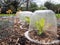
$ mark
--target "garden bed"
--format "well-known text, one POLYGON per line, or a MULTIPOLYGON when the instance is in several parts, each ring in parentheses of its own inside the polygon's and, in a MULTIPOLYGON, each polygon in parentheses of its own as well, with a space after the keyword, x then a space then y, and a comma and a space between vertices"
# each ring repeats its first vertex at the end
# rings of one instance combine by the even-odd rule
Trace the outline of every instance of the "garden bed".
MULTIPOLYGON (((24 43, 24 45, 40 45, 29 41, 28 39, 25 38, 25 37, 19 34, 17 32, 21 32, 17 30, 20 30, 20 29, 17 29, 13 35, 5 39, 4 39, 0 41, 0 44, 2 44, 2 45, 17 45, 17 44, 23 45, 23 43, 24 43), (21 44, 21 40, 22 40, 22 42, 24 42, 21 44), (17 32, 16 31, 17 31, 17 32), (24 38, 24 39, 23 38, 24 38), (20 40, 19 39, 20 39, 20 40), (26 39, 26 40, 25 39, 26 39)), ((54 44, 54 45, 60 45, 60 44, 54 44)), ((58 33, 58 34, 60 34, 58 33)), ((59 32, 59 31, 58 31, 59 32)), ((41 45, 42 45, 42 44, 41 45)))
MULTIPOLYGON (((33 42, 30 42, 28 39, 25 38, 25 36, 24 36, 24 32, 28 31, 26 29, 23 29, 22 30, 20 29, 20 23, 17 22, 17 23, 14 23, 14 25, 13 28, 10 27, 9 28, 6 28, 6 31, 4 31, 5 29, 4 30, 2 30, 5 33, 7 32, 8 35, 7 36, 6 38, 0 39, 0 45, 18 45, 19 43, 20 45, 40 45, 40 44, 37 44, 33 42), (9 32, 9 33, 8 33, 9 32)), ((37 33, 34 33, 35 31, 33 31, 33 33, 30 33, 31 34, 31 38, 33 38, 35 34, 37 35, 37 33), (33 37, 32 37, 33 34, 33 37)), ((58 35, 60 36, 60 27, 58 27, 58 35)), ((54 45, 60 45, 60 44, 54 44, 54 45)), ((42 43, 41 45, 43 45, 42 43)), ((1 30, 0 30, 1 33, 1 30)), ((38 37, 39 38, 38 36, 36 38, 38 37)), ((44 36, 43 37, 44 38, 44 36)), ((60 37, 59 38, 60 39, 60 37)), ((5 35, 5 34, 4 34, 5 35)), ((53 44, 52 45, 53 45, 53 44)))

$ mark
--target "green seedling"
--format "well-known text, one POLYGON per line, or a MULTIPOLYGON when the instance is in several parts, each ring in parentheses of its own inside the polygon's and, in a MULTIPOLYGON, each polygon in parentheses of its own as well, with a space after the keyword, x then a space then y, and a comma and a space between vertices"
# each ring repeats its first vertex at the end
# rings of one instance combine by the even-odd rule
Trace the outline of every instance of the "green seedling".
POLYGON ((60 14, 56 14, 56 18, 59 19, 60 18, 60 14))
POLYGON ((25 17, 25 21, 28 23, 30 23, 30 18, 29 17, 25 17))
POLYGON ((45 20, 46 19, 42 18, 38 21, 36 21, 35 25, 38 31, 38 35, 41 35, 43 33, 43 29, 45 24, 45 20))

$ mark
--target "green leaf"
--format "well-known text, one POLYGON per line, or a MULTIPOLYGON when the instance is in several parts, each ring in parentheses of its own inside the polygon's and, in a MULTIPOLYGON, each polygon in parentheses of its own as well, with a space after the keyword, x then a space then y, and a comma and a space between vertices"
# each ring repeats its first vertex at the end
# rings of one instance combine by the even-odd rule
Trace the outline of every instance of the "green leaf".
POLYGON ((42 27, 44 27, 45 21, 44 17, 43 19, 42 17, 39 22, 39 25, 42 27))
POLYGON ((30 18, 29 17, 25 17, 25 21, 29 23, 30 23, 30 18))
POLYGON ((43 32, 43 28, 45 24, 45 20, 46 19, 42 18, 38 21, 36 21, 35 25, 38 31, 38 33, 40 36, 43 32))

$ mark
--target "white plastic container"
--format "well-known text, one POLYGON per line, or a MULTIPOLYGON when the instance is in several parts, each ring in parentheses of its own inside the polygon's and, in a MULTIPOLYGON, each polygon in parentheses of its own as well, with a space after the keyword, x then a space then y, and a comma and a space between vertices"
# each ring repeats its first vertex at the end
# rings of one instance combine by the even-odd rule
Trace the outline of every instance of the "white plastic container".
POLYGON ((47 30, 47 31, 53 31, 53 33, 57 34, 57 21, 55 16, 55 13, 53 11, 50 10, 38 10, 34 12, 34 14, 31 19, 31 17, 30 28, 29 29, 34 29, 34 28, 37 28, 35 27, 35 22, 38 21, 43 18, 45 20, 45 24, 44 24, 44 30, 47 30), (50 26, 52 26, 51 28, 50 26), (50 28, 49 27, 50 27, 50 28))
MULTIPOLYGON (((28 31, 25 33, 25 37, 31 41, 35 43, 38 43, 38 44, 54 44, 54 43, 58 43, 59 42, 59 40, 57 40, 57 20, 56 20, 55 13, 53 11, 50 10, 38 10, 34 12, 34 15, 32 16, 30 21, 29 31, 28 31), (42 38, 42 39, 40 39, 40 42, 39 39, 37 40, 34 39, 33 37, 32 38, 30 37, 31 35, 30 35, 30 32, 32 32, 32 31, 37 31, 38 34, 39 30, 38 29, 40 29, 40 33, 44 33, 45 34, 44 32, 47 32, 47 34, 49 34, 48 36, 49 36, 49 38, 44 37, 44 39, 42 38), (48 40, 50 40, 50 37, 53 39, 51 41, 48 41, 48 40), (45 39, 49 39, 47 40, 47 43, 45 39), (37 25, 39 26, 40 25, 40 27, 37 27, 37 25), (41 30, 43 30, 43 32, 41 32, 41 30), (36 25, 36 22, 37 22, 37 25, 36 25), (49 34, 49 33, 51 33, 49 34), (52 34, 50 35, 50 34, 52 34), (39 24, 38 23, 39 23, 39 24), (42 27, 42 28, 41 28, 42 27)), ((44 35, 40 34, 40 37, 44 35)), ((33 33, 32 33, 33 34, 33 33)))
POLYGON ((12 35, 13 30, 12 29, 14 25, 14 18, 9 16, 1 16, 0 19, 0 39, 4 39, 12 35))
POLYGON ((28 17, 30 18, 32 14, 32 12, 28 11, 21 11, 19 14, 19 19, 23 21, 25 21, 25 18, 28 17))
MULTIPOLYGON (((29 11, 22 11, 18 13, 18 17, 20 21, 20 25, 21 23, 23 27, 24 24, 26 28, 26 24, 27 25, 29 25, 31 16, 33 15, 33 13, 29 11)), ((23 28, 22 26, 21 28, 23 28)), ((28 27, 29 27, 30 26, 28 26, 28 27)))

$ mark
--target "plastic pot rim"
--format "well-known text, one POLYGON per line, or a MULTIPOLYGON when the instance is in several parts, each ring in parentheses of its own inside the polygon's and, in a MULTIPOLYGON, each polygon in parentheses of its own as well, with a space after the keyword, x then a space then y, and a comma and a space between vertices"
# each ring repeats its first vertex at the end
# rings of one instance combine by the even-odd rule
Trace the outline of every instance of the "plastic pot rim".
POLYGON ((44 43, 40 41, 31 39, 29 36, 29 32, 33 30, 29 30, 24 33, 24 34, 27 39, 32 42, 39 44, 52 44, 59 43, 60 41, 60 40, 53 40, 52 42, 44 43))

